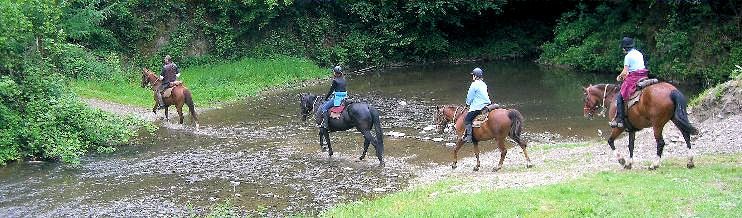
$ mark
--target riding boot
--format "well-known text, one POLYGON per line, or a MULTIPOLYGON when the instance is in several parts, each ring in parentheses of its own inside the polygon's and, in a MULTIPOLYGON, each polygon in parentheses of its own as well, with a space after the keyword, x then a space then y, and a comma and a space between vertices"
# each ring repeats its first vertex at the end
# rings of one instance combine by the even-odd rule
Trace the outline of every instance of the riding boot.
POLYGON ((326 129, 328 128, 329 116, 330 111, 328 110, 323 113, 323 116, 321 124, 321 128, 325 128, 326 129))
POLYGON ((473 129, 472 124, 466 124, 465 129, 466 129, 465 132, 463 139, 464 142, 466 143, 470 143, 474 140, 472 140, 473 136, 472 133, 473 129))
POLYGON ((625 111, 624 105, 624 101, 621 95, 619 93, 616 98, 617 103, 616 106, 616 115, 613 120, 609 124, 611 128, 623 128, 624 126, 624 120, 625 114, 624 109, 625 111))

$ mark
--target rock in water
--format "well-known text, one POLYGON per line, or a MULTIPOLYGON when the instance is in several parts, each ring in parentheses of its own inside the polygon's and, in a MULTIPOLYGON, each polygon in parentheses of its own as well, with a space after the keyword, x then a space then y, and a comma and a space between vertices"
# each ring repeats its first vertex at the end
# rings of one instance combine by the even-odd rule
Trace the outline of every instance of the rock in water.
POLYGON ((440 142, 445 140, 442 138, 433 138, 432 140, 435 142, 440 142))

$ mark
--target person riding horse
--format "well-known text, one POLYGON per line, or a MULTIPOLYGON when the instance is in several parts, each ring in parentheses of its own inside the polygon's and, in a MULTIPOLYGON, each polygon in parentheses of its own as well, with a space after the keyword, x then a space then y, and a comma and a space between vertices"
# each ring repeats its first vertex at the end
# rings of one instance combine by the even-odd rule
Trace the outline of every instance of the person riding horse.
POLYGON ((636 83, 640 80, 648 77, 649 70, 647 70, 644 63, 643 54, 634 48, 635 44, 633 38, 625 37, 621 41, 620 46, 626 54, 624 60, 624 66, 622 71, 616 78, 617 81, 623 81, 620 89, 620 93, 616 96, 616 115, 613 120, 608 124, 613 128, 623 128, 624 124, 625 109, 624 104, 624 98, 630 96, 635 89, 636 83))
POLYGON ((335 66, 333 69, 334 77, 330 89, 325 97, 325 103, 321 106, 322 113, 322 117, 321 128, 327 129, 328 127, 329 114, 328 110, 334 106, 341 106, 342 102, 347 96, 347 88, 346 90, 347 83, 343 75, 343 69, 339 66, 335 66), (330 95, 334 96, 332 100, 329 99, 330 95))
POLYGON ((491 103, 487 90, 487 85, 483 81, 483 72, 480 68, 476 68, 471 72, 472 78, 472 82, 468 91, 466 100, 466 104, 469 108, 468 112, 465 118, 465 126, 466 130, 463 138, 464 142, 473 142, 473 138, 472 133, 473 129, 473 119, 481 113, 482 109, 491 103))
POLYGON ((158 109, 163 109, 166 107, 163 100, 163 91, 167 89, 170 85, 170 83, 175 81, 180 75, 179 69, 175 63, 173 63, 170 56, 166 55, 164 58, 164 64, 161 72, 160 79, 162 80, 162 84, 156 92, 158 104, 159 105, 158 109))

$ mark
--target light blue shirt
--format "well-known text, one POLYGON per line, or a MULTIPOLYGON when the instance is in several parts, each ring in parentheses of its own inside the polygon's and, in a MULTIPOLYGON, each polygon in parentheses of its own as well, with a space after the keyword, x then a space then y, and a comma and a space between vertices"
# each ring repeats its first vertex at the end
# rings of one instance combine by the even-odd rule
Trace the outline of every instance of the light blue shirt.
POLYGON ((466 103, 469 107, 469 111, 480 110, 491 103, 488 94, 487 89, 487 85, 481 80, 475 80, 470 86, 467 96, 466 103))
POLYGON ((642 53, 637 50, 632 48, 626 55, 624 61, 624 65, 629 67, 628 68, 628 72, 631 72, 645 68, 644 61, 642 53))

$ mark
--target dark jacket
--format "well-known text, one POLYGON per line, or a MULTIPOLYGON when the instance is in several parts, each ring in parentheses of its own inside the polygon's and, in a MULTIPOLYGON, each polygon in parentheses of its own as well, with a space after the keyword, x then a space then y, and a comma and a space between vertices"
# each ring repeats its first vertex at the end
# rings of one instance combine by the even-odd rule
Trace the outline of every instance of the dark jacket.
POLYGON ((180 73, 178 68, 176 64, 172 63, 171 63, 164 65, 161 72, 161 76, 163 76, 163 79, 162 84, 165 85, 176 80, 176 74, 180 73))
POLYGON ((330 89, 327 94, 326 93, 325 99, 328 99, 330 95, 334 93, 335 92, 346 92, 346 84, 347 86, 346 80, 342 77, 334 77, 332 81, 332 85, 330 89))

